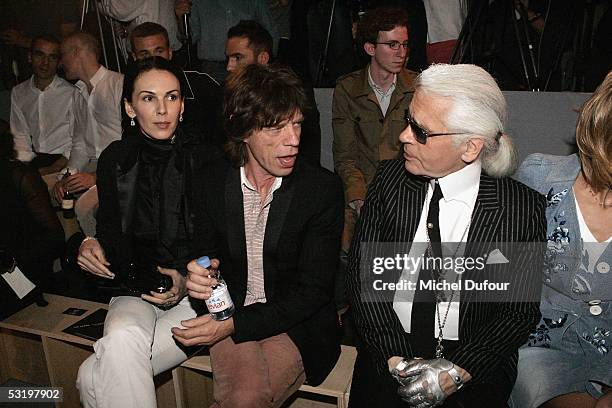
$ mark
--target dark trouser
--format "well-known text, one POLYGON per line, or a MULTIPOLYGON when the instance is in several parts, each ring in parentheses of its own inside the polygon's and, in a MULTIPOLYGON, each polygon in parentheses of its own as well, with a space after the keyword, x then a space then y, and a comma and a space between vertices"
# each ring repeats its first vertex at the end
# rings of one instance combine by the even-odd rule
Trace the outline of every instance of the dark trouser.
POLYGON ((317 84, 317 75, 325 48, 333 0, 319 0, 312 3, 305 16, 307 23, 307 31, 310 73, 314 85, 318 87, 325 86, 334 86, 337 78, 354 70, 355 59, 351 34, 351 20, 349 8, 342 2, 336 2, 327 58, 326 70, 317 84))
POLYGON ((60 154, 53 154, 39 153, 35 153, 37 154, 30 163, 30 167, 31 166, 36 169, 49 166, 55 162, 63 156, 60 154))

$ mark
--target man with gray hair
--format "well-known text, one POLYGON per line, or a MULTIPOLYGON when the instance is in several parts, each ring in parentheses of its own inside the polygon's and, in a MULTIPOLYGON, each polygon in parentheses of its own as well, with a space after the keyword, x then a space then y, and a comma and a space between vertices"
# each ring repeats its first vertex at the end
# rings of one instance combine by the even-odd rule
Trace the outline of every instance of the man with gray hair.
POLYGON ((546 240, 545 199, 533 190, 509 178, 516 166, 516 155, 509 136, 504 133, 506 102, 494 79, 483 69, 473 65, 454 65, 438 64, 426 69, 416 80, 414 97, 405 113, 406 127, 400 136, 403 159, 385 161, 379 169, 369 189, 351 248, 349 259, 348 285, 356 327, 366 345, 358 353, 351 395, 351 406, 420 407, 496 407, 505 405, 516 376, 517 351, 539 320, 540 266, 536 251, 525 250, 512 257, 505 249, 512 243, 538 243, 546 240), (367 267, 371 255, 379 256, 384 249, 382 243, 392 243, 410 259, 427 261, 411 268, 406 264, 380 271, 367 267), (467 290, 469 282, 484 282, 500 276, 507 284, 490 293, 478 287, 467 290), (446 258, 470 260, 483 255, 482 264, 462 271, 446 263, 446 258), (387 292, 381 290, 381 280, 394 284, 387 292), (445 260, 442 267, 435 259, 445 260))

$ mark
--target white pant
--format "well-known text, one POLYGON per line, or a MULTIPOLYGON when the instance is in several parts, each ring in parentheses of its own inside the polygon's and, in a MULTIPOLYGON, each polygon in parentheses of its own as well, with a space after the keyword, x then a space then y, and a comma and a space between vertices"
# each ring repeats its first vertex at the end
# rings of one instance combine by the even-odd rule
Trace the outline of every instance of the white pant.
POLYGON ((111 300, 104 328, 104 336, 93 345, 95 353, 82 363, 79 369, 77 383, 83 407, 124 407, 129 408, 136 407, 157 408, 153 376, 177 366, 187 358, 186 354, 178 347, 172 336, 170 329, 174 327, 182 327, 180 321, 195 317, 197 313, 192 309, 187 296, 175 307, 165 311, 137 297, 121 296, 111 300))

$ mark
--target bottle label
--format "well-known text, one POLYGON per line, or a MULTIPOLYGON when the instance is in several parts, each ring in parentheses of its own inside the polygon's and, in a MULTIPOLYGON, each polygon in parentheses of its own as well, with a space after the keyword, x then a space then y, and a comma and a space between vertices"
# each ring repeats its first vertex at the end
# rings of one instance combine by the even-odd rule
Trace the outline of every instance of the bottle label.
POLYGON ((74 208, 74 200, 72 199, 62 199, 61 206, 62 209, 65 210, 69 210, 74 208))
POLYGON ((217 313, 227 309, 233 307, 233 303, 226 285, 222 284, 218 284, 216 288, 209 299, 205 301, 205 302, 210 313, 217 313))

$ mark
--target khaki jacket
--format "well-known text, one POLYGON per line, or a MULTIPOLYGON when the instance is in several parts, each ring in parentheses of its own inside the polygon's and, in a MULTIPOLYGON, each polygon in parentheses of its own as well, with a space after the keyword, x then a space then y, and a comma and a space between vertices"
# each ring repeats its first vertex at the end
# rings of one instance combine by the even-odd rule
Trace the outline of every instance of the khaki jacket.
POLYGON ((332 116, 334 165, 344 184, 345 197, 347 205, 354 200, 365 199, 367 187, 375 174, 379 161, 398 158, 400 150, 399 136, 406 126, 404 115, 409 106, 414 90, 414 83, 417 74, 411 71, 404 70, 398 74, 396 88, 393 92, 387 113, 384 117, 375 95, 368 82, 368 67, 340 77, 334 90, 332 116))

